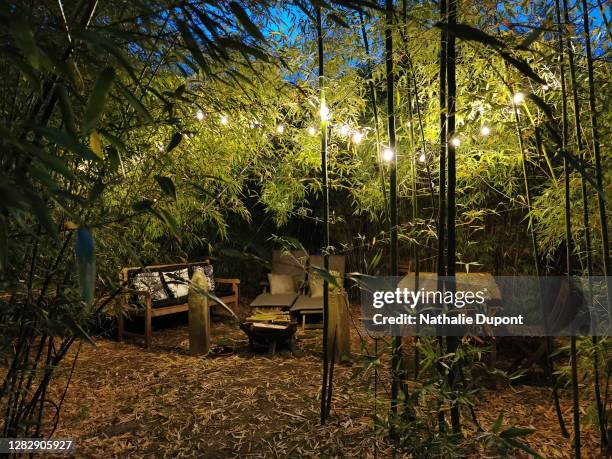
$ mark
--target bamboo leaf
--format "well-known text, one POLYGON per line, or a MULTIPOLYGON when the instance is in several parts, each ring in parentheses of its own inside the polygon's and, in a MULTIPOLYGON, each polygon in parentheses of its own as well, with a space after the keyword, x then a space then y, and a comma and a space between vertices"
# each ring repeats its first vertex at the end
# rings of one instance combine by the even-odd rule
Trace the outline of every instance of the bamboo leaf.
POLYGON ((5 56, 19 69, 34 91, 40 94, 42 90, 42 85, 35 68, 33 67, 19 56, 16 52, 14 52, 6 47, 0 47, 0 49, 5 56))
POLYGON ((338 14, 334 13, 330 13, 327 17, 340 26, 346 28, 350 28, 350 25, 341 17, 338 14))
POLYGON ((435 27, 442 29, 455 36, 458 38, 469 41, 474 41, 497 48, 505 48, 506 46, 502 41, 480 30, 466 24, 459 23, 455 24, 451 24, 440 22, 436 22, 435 27))
POLYGON ((26 16, 20 12, 12 15, 9 21, 9 26, 10 32, 16 44, 33 68, 39 69, 40 65, 40 53, 35 40, 32 30, 26 20, 26 16))
POLYGON ((70 100, 68 97, 65 87, 61 84, 59 84, 56 89, 58 97, 59 102, 60 110, 62 114, 62 118, 68 132, 72 135, 76 137, 77 135, 77 131, 74 114, 70 100))
POLYGON ((46 138, 60 147, 73 152, 84 159, 98 161, 101 160, 91 149, 79 142, 76 138, 71 136, 67 133, 59 129, 43 126, 37 126, 33 129, 46 138))
POLYGON ((169 153, 177 147, 181 142, 183 137, 181 133, 176 132, 172 137, 167 147, 166 148, 166 153, 169 153))
POLYGON ((193 36, 187 24, 182 21, 177 20, 177 26, 185 44, 185 45, 204 73, 204 74, 209 75, 211 72, 210 67, 200 50, 197 42, 193 36))
POLYGON ((500 433, 500 437, 505 439, 517 437, 524 436, 531 434, 536 431, 534 430, 536 429, 528 428, 521 428, 513 427, 506 430, 505 430, 500 433))
POLYGON ((145 212, 150 210, 154 203, 152 200, 145 199, 137 202, 132 205, 133 210, 137 212, 145 212))
POLYGON ((142 104, 141 100, 136 97, 128 88, 119 82, 118 87, 120 91, 124 96, 132 107, 140 115, 142 119, 149 123, 153 123, 153 119, 146 107, 142 104))
POLYGON ((252 22, 247 14, 244 10, 241 5, 234 1, 230 2, 230 8, 240 24, 245 28, 250 35, 262 41, 265 41, 265 38, 257 26, 252 22))
POLYGON ((76 320, 71 314, 64 314, 61 319, 61 323, 69 329, 74 336, 94 346, 95 346, 95 343, 91 337, 76 320))
POLYGON ((157 175, 156 174, 155 179, 164 193, 173 198, 176 202, 177 198, 176 189, 174 183, 171 178, 163 176, 157 175))
POLYGON ((116 43, 101 35, 91 30, 83 30, 81 31, 74 32, 74 36, 82 39, 100 47, 107 51, 109 54, 113 55, 134 81, 137 81, 137 77, 130 62, 122 51, 117 47, 116 43))
POLYGON ((534 80, 541 84, 546 84, 546 81, 541 78, 529 65, 528 63, 520 59, 513 56, 509 53, 505 51, 499 51, 499 53, 504 60, 521 72, 525 76, 534 80))
POLYGON ((498 433, 500 429, 503 422, 504 414, 505 413, 501 412, 493 425, 491 429, 492 432, 496 434, 498 433))
POLYGON ((106 99, 112 85, 115 75, 114 69, 109 67, 102 71, 102 72, 98 77, 90 94, 85 111, 82 128, 82 132, 85 134, 89 133, 96 125, 104 110, 106 99))
POLYGON ((100 135, 97 130, 94 129, 90 134, 89 138, 89 142, 91 150, 97 155, 99 159, 104 159, 104 154, 100 135))
POLYGON ((24 194, 29 204, 30 209, 47 233, 52 236, 56 236, 58 232, 58 226, 53 219, 45 202, 33 191, 31 185, 23 189, 24 194))

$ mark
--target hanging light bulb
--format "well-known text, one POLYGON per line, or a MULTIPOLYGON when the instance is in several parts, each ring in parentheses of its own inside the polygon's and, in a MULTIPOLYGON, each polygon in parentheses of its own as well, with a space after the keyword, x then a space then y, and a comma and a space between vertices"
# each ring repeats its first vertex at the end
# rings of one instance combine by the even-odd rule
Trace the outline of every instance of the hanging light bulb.
POLYGON ((546 91, 549 89, 549 85, 548 84, 544 84, 543 86, 542 84, 542 88, 545 92, 546 91))
POLYGON ((196 113, 196 118, 200 121, 202 121, 203 120, 205 116, 202 110, 198 110, 196 113))
POLYGON ((391 162, 394 158, 395 157, 395 153, 392 148, 386 147, 385 147, 382 152, 382 157, 383 161, 387 162, 391 162))
POLYGON ((524 93, 520 92, 518 92, 514 94, 513 98, 513 102, 515 105, 519 105, 520 104, 524 101, 525 97, 524 93))
POLYGON ((426 157, 425 153, 421 153, 418 159, 420 163, 425 163, 426 159, 426 157))
POLYGON ((317 131, 315 127, 311 126, 308 129, 308 134, 311 136, 315 136, 317 131))
POLYGON ((487 136, 491 133, 491 129, 487 126, 485 125, 483 125, 480 130, 480 134, 483 136, 487 136))
POLYGON ((341 136, 346 137, 350 134, 350 128, 347 124, 340 126, 339 131, 338 131, 341 136))
POLYGON ((460 146, 461 141, 460 141, 459 137, 456 137, 456 136, 452 138, 450 142, 452 146, 456 147, 455 148, 460 146))
POLYGON ((322 121, 326 121, 329 120, 330 116, 330 112, 328 107, 326 105, 322 105, 320 109, 320 113, 321 119, 322 121))
POLYGON ((223 125, 227 125, 228 123, 228 117, 225 115, 221 115, 220 119, 220 123, 223 125))
POLYGON ((412 124, 411 121, 409 121, 406 123, 407 127, 407 128, 411 128, 412 124))
POLYGON ((283 124, 279 124, 278 126, 277 124, 276 130, 278 134, 283 134, 285 132, 285 128, 283 124))
POLYGON ((352 135, 351 139, 353 143, 358 144, 363 140, 363 135, 361 132, 357 131, 355 131, 352 135))

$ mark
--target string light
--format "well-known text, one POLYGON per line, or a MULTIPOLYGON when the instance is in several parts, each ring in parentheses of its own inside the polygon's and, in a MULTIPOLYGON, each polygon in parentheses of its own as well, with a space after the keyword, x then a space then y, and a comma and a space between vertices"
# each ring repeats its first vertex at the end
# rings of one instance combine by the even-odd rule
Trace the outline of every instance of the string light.
POLYGON ((406 123, 407 127, 407 128, 411 128, 412 124, 411 125, 411 121, 409 121, 406 123))
POLYGON ((311 125, 308 129, 308 134, 311 136, 315 136, 317 131, 316 132, 316 128, 312 126, 311 125))
POLYGON ((347 125, 342 125, 341 127, 340 125, 339 131, 338 131, 341 136, 346 137, 350 134, 350 127, 347 125))
POLYGON ((220 118, 220 121, 222 125, 227 125, 228 123, 228 117, 226 115, 222 115, 220 118))
POLYGON ((202 110, 198 110, 196 114, 196 118, 200 121, 202 121, 203 120, 205 116, 202 110))
POLYGON ((351 139, 354 144, 359 144, 363 139, 363 134, 360 132, 357 131, 352 134, 352 138, 351 139))
POLYGON ((392 148, 386 147, 385 147, 382 152, 382 157, 383 161, 387 162, 391 162, 394 158, 395 157, 395 153, 392 148))
POLYGON ((322 121, 326 121, 329 120, 330 116, 330 112, 328 107, 326 105, 322 105, 320 109, 320 113, 321 119, 322 121))
POLYGON ((549 85, 548 84, 544 84, 543 86, 542 84, 542 88, 545 92, 546 91, 549 89, 549 85))
POLYGON ((516 106, 517 105, 521 104, 524 100, 525 96, 524 93, 520 92, 518 92, 514 94, 513 98, 513 102, 516 106))
POLYGON ((450 142, 453 147, 459 147, 461 142, 459 138, 460 137, 453 137, 450 142))
POLYGON ((426 159, 426 157, 425 153, 421 153, 418 159, 420 163, 425 163, 426 159))
POLYGON ((285 132, 285 128, 283 124, 279 124, 276 128, 277 133, 279 134, 283 134, 285 132))
POLYGON ((491 129, 487 126, 485 125, 483 125, 480 130, 480 134, 483 136, 487 136, 491 133, 491 129))

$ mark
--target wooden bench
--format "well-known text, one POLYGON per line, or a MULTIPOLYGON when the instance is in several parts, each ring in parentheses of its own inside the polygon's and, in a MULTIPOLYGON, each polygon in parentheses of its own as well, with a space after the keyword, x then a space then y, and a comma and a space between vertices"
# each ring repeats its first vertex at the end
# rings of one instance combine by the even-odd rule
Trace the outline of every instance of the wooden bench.
MULTIPOLYGON (((119 277, 120 285, 124 288, 122 294, 118 296, 117 301, 121 302, 118 317, 118 339, 122 343, 124 336, 135 336, 144 339, 146 349, 150 349, 152 341, 152 318, 181 312, 185 312, 189 309, 187 295, 172 299, 171 304, 155 304, 161 302, 154 300, 151 290, 134 289, 133 284, 134 277, 140 273, 169 273, 187 268, 190 280, 194 267, 209 265, 209 260, 204 261, 186 263, 159 265, 153 265, 142 267, 127 267, 120 270, 119 277), (144 316, 144 334, 125 331, 125 318, 123 313, 127 311, 131 316, 144 316), (134 307, 129 302, 136 302, 144 307, 134 307)), ((212 293, 228 306, 233 304, 236 308, 239 303, 239 279, 223 278, 214 277, 215 284, 231 285, 231 292, 217 293, 214 289, 212 293)))

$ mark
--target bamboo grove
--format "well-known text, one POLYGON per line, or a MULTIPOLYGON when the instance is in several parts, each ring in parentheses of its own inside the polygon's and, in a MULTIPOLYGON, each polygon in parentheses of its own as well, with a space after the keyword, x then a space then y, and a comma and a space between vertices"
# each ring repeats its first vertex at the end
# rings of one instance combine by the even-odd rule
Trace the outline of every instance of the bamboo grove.
MULTIPOLYGON (((1 356, 6 364, 0 392, 3 437, 50 435, 60 421, 62 401, 47 403, 47 389, 71 348, 92 341, 91 334, 109 325, 114 297, 122 291, 115 281, 116 267, 193 258, 193 254, 233 258, 242 278, 252 281, 277 235, 293 238, 324 255, 324 297, 320 423, 334 419, 334 357, 328 358, 327 323, 330 285, 329 254, 347 255, 352 299, 358 298, 359 275, 399 275, 398 262, 408 260, 417 280, 421 271, 449 278, 472 267, 500 275, 611 276, 609 231, 612 172, 609 140, 611 119, 609 3, 584 0, 501 1, 421 0, 251 1, 82 1, 75 5, 45 0, 34 2, 11 1, 0 6, 1 37, 0 276, 1 356), (96 301, 93 291, 104 291, 104 301, 96 301)), ((415 456, 462 454, 467 426, 483 434, 477 439, 501 454, 519 450, 536 455, 522 440, 533 432, 512 427, 502 432, 503 412, 493 426, 481 426, 473 402, 478 393, 486 346, 456 337, 379 340, 364 336, 365 369, 373 381, 375 425, 399 450, 415 456)), ((598 429, 601 451, 609 447, 610 339, 600 337, 557 340, 543 336, 536 345, 560 430, 572 445, 574 457, 581 457, 581 428, 590 423, 598 429), (558 399, 571 391, 572 419, 565 418, 558 399), (590 416, 580 414, 587 399, 590 416)), ((612 304, 612 286, 608 285, 608 305, 612 304)))

